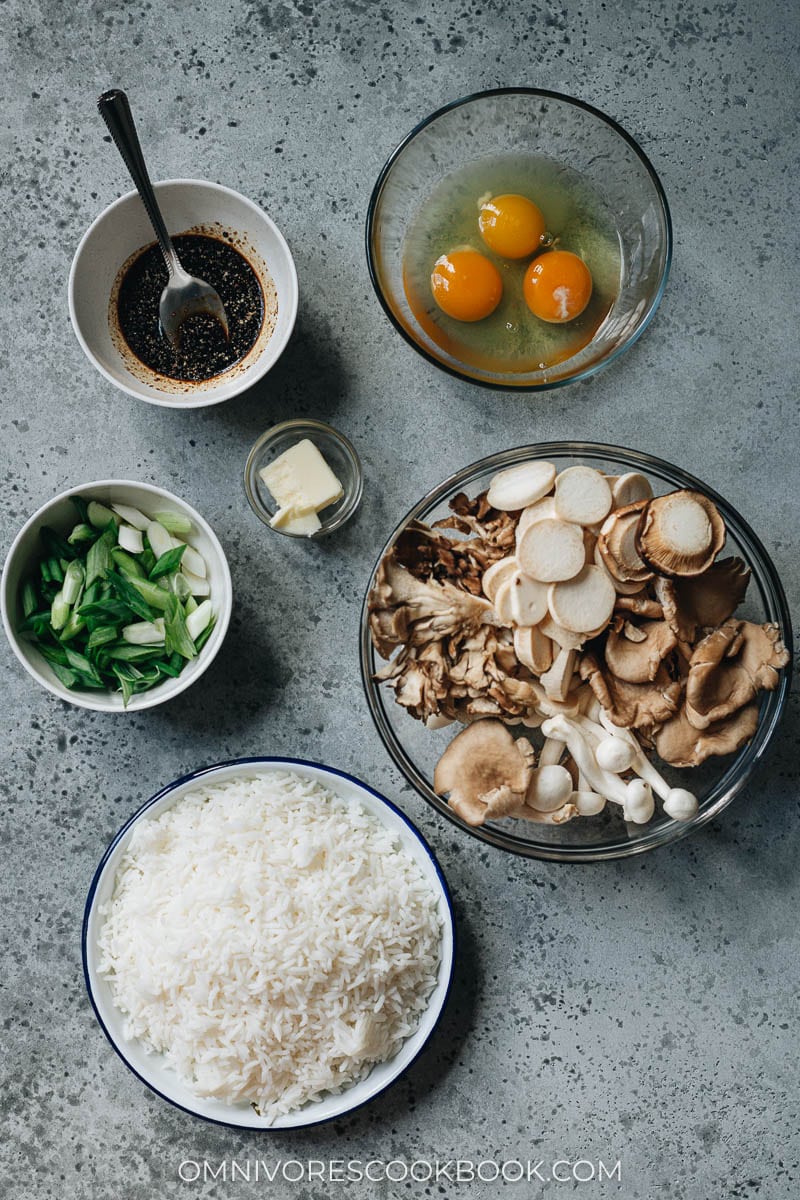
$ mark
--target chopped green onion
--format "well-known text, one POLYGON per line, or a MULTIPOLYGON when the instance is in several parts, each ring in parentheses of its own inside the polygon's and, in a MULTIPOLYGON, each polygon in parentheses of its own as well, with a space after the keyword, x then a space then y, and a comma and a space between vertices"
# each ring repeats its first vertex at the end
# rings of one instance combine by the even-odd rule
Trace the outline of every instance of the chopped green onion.
POLYGON ((71 609, 71 605, 65 600, 63 590, 59 590, 56 595, 52 603, 50 615, 50 622, 54 630, 59 631, 63 629, 69 620, 71 609))
POLYGON ((92 500, 88 502, 87 511, 88 522, 99 529, 106 530, 112 521, 115 526, 119 524, 119 519, 111 509, 96 501, 92 500))
POLYGON ((61 683, 68 689, 72 689, 78 681, 78 676, 66 666, 63 666, 56 662, 49 663, 54 673, 61 683))
POLYGON ((163 651, 160 646, 152 645, 135 645, 124 642, 119 642, 104 648, 104 652, 111 659, 129 662, 134 662, 158 658, 162 655, 163 651))
POLYGON ((143 598, 151 607, 164 611, 167 607, 167 603, 170 597, 169 591, 163 589, 155 582, 143 579, 132 579, 130 582, 143 598))
POLYGON ((137 530, 142 531, 147 529, 149 522, 149 518, 144 515, 141 511, 134 507, 122 504, 112 503, 113 511, 126 522, 137 530))
POLYGON ((123 600, 110 597, 89 602, 84 599, 78 610, 80 616, 87 620, 101 620, 112 624, 123 621, 127 623, 134 614, 129 605, 123 600))
POLYGON ((189 584, 182 572, 178 571, 172 578, 171 583, 173 592, 181 600, 188 600, 191 596, 191 589, 189 584))
POLYGON ((185 622, 187 631, 192 640, 195 641, 205 629, 211 620, 213 615, 213 608, 210 601, 206 600, 198 606, 196 610, 187 617, 185 622))
POLYGON ((108 644, 117 640, 117 633, 116 626, 112 625, 102 625, 93 630, 90 634, 86 643, 87 649, 91 650, 108 644))
POLYGON ((102 686, 102 681, 90 661, 83 655, 69 647, 65 647, 65 651, 69 666, 89 678, 94 682, 102 686))
POLYGON ((208 580, 195 574, 182 565, 181 570, 186 579, 189 584, 192 595, 199 596, 206 596, 210 594, 210 586, 208 580))
POLYGON ((127 707, 129 701, 134 692, 133 683, 126 673, 119 667, 115 664, 111 669, 119 682, 122 693, 123 702, 123 706, 127 707))
POLYGON ((129 578, 145 578, 145 573, 142 567, 136 558, 125 550, 119 547, 114 547, 111 551, 111 558, 115 564, 123 574, 129 578))
POLYGON ((73 611, 68 620, 60 636, 61 642, 65 642, 77 636, 85 627, 86 622, 81 615, 73 611))
POLYGON ((128 525, 121 525, 118 532, 118 543, 122 550, 137 555, 142 553, 144 548, 142 534, 140 530, 128 525))
POLYGON ((86 501, 81 497, 76 495, 69 498, 76 510, 80 522, 86 525, 89 521, 88 514, 88 507, 86 501))
POLYGON ((32 582, 28 579, 23 586, 21 599, 23 614, 26 619, 38 608, 38 601, 36 589, 32 582))
POLYGON ((165 528, 156 521, 151 521, 146 528, 147 536, 150 547, 158 559, 172 548, 172 538, 165 528))
POLYGON ((64 575, 60 562, 57 557, 51 557, 48 562, 49 570, 52 581, 60 583, 63 583, 64 575))
POLYGON ((111 550, 114 544, 115 536, 112 530, 107 529, 90 547, 86 559, 86 587, 89 588, 96 579, 102 579, 111 566, 111 550))
POLYGON ((48 560, 43 559, 40 564, 40 571, 42 579, 45 583, 49 583, 53 581, 50 572, 48 560))
POLYGON ((97 531, 90 525, 85 523, 80 523, 74 527, 67 540, 69 544, 73 546, 85 542, 94 540, 97 535, 97 531))
POLYGON ((165 614, 166 649, 168 653, 177 652, 187 659, 195 657, 197 652, 193 640, 189 635, 186 625, 186 620, 181 604, 176 596, 170 594, 165 614))
POLYGON ((140 646, 149 645, 163 645, 165 640, 165 624, 163 618, 158 618, 155 622, 143 621, 125 626, 122 630, 122 639, 131 644, 140 646))
POLYGON ((178 570, 185 552, 189 549, 184 544, 178 547, 172 548, 160 556, 149 573, 151 580, 155 580, 162 576, 170 574, 178 570))
POLYGON ((43 526, 40 531, 40 536, 49 558, 65 559, 69 561, 75 557, 76 552, 58 532, 51 527, 43 526))
POLYGON ((156 560, 155 556, 149 546, 146 546, 139 558, 142 568, 148 576, 150 571, 155 564, 156 560))
POLYGON ((63 601, 71 607, 78 601, 85 576, 84 569, 79 560, 73 560, 66 569, 62 590, 63 601))
POLYGON ((123 600, 135 614, 146 620, 152 619, 151 605, 138 589, 146 584, 156 592, 156 587, 145 580, 138 580, 129 579, 113 571, 108 571, 106 578, 111 584, 119 599, 123 600))
POLYGON ((195 640, 195 647, 198 653, 199 653, 208 640, 214 628, 216 621, 216 617, 212 615, 212 617, 209 623, 203 631, 195 640))
POLYGON ((193 613, 199 607, 196 599, 190 593, 184 604, 184 612, 187 617, 193 613))
POLYGON ((189 518, 181 514, 169 511, 155 512, 155 520, 159 522, 170 534, 177 535, 185 535, 191 532, 191 522, 189 518))

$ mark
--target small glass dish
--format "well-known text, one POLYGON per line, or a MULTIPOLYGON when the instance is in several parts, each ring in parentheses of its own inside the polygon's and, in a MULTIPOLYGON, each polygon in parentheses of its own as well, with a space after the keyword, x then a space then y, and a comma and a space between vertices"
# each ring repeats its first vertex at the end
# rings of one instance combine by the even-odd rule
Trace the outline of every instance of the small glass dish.
POLYGON ((727 526, 727 539, 721 555, 740 555, 752 573, 747 595, 736 616, 756 622, 775 622, 791 655, 792 647, 791 620, 785 594, 776 570, 760 540, 738 512, 719 494, 683 469, 648 454, 616 446, 572 441, 523 446, 498 453, 465 467, 432 490, 413 507, 387 540, 368 582, 361 618, 360 649, 362 680, 370 712, 385 747, 409 783, 444 817, 481 842, 527 857, 567 862, 594 861, 631 856, 676 841, 716 818, 746 786, 777 731, 787 701, 791 679, 791 664, 781 671, 777 689, 759 693, 759 724, 752 740, 734 754, 709 759, 697 768, 679 769, 656 763, 674 786, 690 787, 699 799, 699 811, 688 821, 672 820, 658 805, 656 815, 647 825, 626 824, 615 806, 607 806, 601 814, 553 826, 513 820, 489 821, 477 828, 466 825, 433 789, 433 772, 437 761, 454 734, 453 726, 431 730, 395 702, 393 691, 375 680, 375 673, 385 663, 376 653, 370 633, 367 600, 380 562, 409 523, 419 521, 429 525, 451 514, 450 501, 461 491, 472 497, 485 490, 495 473, 527 460, 546 459, 560 470, 581 463, 613 475, 634 471, 646 474, 656 495, 682 487, 703 492, 716 504, 727 526))
POLYGON ((381 305, 398 332, 422 356, 451 375, 497 390, 540 391, 589 377, 613 361, 640 336, 650 322, 663 295, 671 260, 672 232, 668 203, 656 172, 637 142, 609 116, 576 98, 536 88, 503 88, 470 95, 446 105, 418 124, 389 156, 376 182, 369 205, 366 226, 366 251, 371 281, 381 305), (613 304, 589 343, 562 361, 517 373, 466 363, 432 337, 411 309, 404 286, 405 237, 426 197, 448 176, 481 159, 505 155, 536 155, 576 172, 602 198, 613 219, 621 257, 619 286, 613 304))
POLYGON ((304 540, 317 540, 337 530, 347 522, 359 506, 363 491, 363 475, 360 460, 354 447, 346 437, 327 424, 313 419, 295 419, 279 423, 261 435, 250 451, 245 468, 244 481, 247 498, 254 512, 264 524, 274 532, 289 538, 304 540), (308 439, 315 445, 341 483, 344 491, 343 497, 319 512, 321 528, 311 534, 300 534, 272 526, 270 522, 278 508, 259 472, 292 446, 304 439, 308 439))

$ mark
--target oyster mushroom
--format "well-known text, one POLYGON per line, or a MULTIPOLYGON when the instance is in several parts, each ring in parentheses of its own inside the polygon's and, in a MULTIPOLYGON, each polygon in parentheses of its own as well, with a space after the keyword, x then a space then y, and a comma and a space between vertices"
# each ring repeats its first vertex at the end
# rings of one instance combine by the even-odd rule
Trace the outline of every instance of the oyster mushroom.
POLYGON ((705 729, 753 701, 760 690, 775 690, 779 680, 778 670, 788 664, 789 654, 781 639, 778 627, 773 624, 756 625, 750 621, 727 621, 697 644, 691 657, 686 688, 686 716, 695 729, 705 729))
POLYGON ((434 770, 434 791, 441 796, 448 794, 448 804, 468 825, 479 826, 488 818, 513 815, 524 806, 533 768, 533 748, 526 739, 515 740, 508 728, 499 720, 477 720, 459 733, 444 751, 434 770))
POLYGON ((611 672, 619 679, 633 683, 645 683, 655 680, 662 662, 677 646, 677 639, 667 621, 645 621, 639 626, 629 626, 627 622, 620 633, 609 631, 605 646, 605 661, 611 672))
POLYGON ((583 654, 579 669, 581 678, 587 681, 601 705, 608 713, 613 723, 623 728, 648 728, 659 725, 668 719, 678 709, 681 693, 681 683, 672 680, 663 664, 659 668, 653 680, 645 683, 632 683, 619 679, 610 672, 602 669, 596 657, 588 652, 583 654))
MULTIPOLYGON (((751 575, 750 570, 740 557, 729 557, 715 562, 701 575, 676 579, 673 581, 675 602, 685 625, 696 628, 715 628, 728 620, 744 599, 751 575)), ((690 639, 694 639, 694 631, 690 639)))
MULTIPOLYGON (((615 605, 615 611, 629 613, 649 619, 659 619, 665 616, 661 602, 641 593, 633 595, 618 595, 615 605)), ((658 583, 658 578, 656 578, 656 586, 658 583)))
POLYGON ((724 543, 726 534, 724 522, 713 502, 701 493, 687 490, 679 490, 655 498, 647 503, 638 529, 637 547, 641 557, 656 571, 667 576, 686 576, 699 575, 710 567, 724 543))
POLYGON ((723 720, 713 722, 704 729, 699 730, 689 722, 685 707, 663 724, 655 735, 655 749, 662 760, 676 767, 697 767, 710 757, 732 753, 738 750, 754 736, 759 723, 759 712, 757 704, 749 704, 723 720))
POLYGON ((640 500, 625 507, 617 509, 608 516, 601 526, 597 542, 597 548, 604 564, 613 578, 623 583, 643 583, 653 577, 653 571, 642 558, 637 545, 637 537, 644 512, 648 504, 648 500, 640 500))

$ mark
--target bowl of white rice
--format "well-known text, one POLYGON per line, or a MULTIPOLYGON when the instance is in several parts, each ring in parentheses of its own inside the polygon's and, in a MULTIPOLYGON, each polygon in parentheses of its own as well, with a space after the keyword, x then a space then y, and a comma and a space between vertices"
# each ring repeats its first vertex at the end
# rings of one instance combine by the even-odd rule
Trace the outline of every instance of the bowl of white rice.
POLYGON ((238 1128, 287 1130, 334 1119, 366 1103, 392 1084, 421 1053, 444 1009, 453 973, 454 923, 447 883, 429 846, 404 814, 369 786, 334 768, 294 759, 251 758, 216 765, 173 782, 149 800, 116 835, 99 864, 86 902, 82 943, 85 978, 91 1002, 103 1031, 128 1068, 161 1097, 197 1117, 238 1128))

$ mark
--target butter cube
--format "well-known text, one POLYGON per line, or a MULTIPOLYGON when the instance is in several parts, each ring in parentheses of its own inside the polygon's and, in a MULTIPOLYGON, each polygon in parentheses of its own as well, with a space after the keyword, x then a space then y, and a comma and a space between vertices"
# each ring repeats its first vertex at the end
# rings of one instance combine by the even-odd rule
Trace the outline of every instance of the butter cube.
POLYGON ((259 471, 261 478, 272 494, 280 509, 291 511, 295 517, 317 512, 338 500, 343 494, 343 487, 314 443, 307 439, 303 439, 288 449, 273 462, 259 471))

